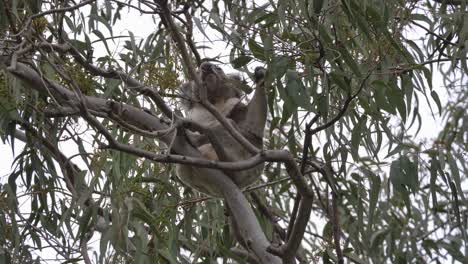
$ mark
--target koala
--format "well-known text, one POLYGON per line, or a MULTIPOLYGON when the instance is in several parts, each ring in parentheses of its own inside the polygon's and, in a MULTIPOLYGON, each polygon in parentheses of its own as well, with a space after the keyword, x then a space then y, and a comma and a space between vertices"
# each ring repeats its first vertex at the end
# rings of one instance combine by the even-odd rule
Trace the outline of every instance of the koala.
MULTIPOLYGON (((239 88, 241 81, 239 76, 226 75, 221 68, 208 62, 203 62, 198 72, 206 89, 208 101, 242 133, 244 137, 261 150, 263 143, 264 128, 266 123, 267 109, 266 93, 263 83, 265 72, 264 68, 258 67, 255 71, 255 78, 256 86, 254 95, 247 105, 241 102, 243 91, 239 88)), ((180 91, 183 105, 185 109, 186 118, 210 129, 223 149, 224 157, 220 158, 206 135, 198 135, 198 140, 192 140, 205 159, 227 161, 238 161, 247 159, 252 156, 224 127, 212 114, 199 103, 199 95, 198 88, 192 80, 182 85, 180 91)), ((197 167, 188 165, 178 164, 176 170, 178 177, 186 184, 201 192, 217 197, 222 197, 222 192, 215 187, 197 177, 201 173, 197 167)), ((241 189, 250 185, 259 178, 263 170, 263 163, 247 170, 225 172, 241 189)))

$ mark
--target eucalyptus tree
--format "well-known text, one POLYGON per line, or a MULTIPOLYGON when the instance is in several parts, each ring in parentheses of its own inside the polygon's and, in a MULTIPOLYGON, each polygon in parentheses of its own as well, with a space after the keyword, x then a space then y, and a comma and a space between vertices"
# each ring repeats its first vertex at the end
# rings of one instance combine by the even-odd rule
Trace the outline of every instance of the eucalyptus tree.
MULTIPOLYGON (((305 263, 467 262, 467 116, 467 56, 468 33, 467 0, 390 1, 326 0, 245 1, 83 0, 48 1, 4 0, 0 4, 0 135, 5 144, 10 145, 15 157, 9 174, 0 179, 0 257, 7 262, 44 262, 46 251, 54 252, 59 261, 93 263, 135 262, 140 263, 305 263), (228 71, 240 72, 246 81, 235 83, 248 95, 254 68, 259 65, 268 69, 265 81, 269 111, 263 149, 256 149, 252 158, 231 162, 206 161, 187 136, 198 128, 184 121, 178 87, 187 80, 203 87, 196 68, 207 59, 228 71), (222 198, 208 197, 184 185, 176 176, 175 163, 200 167, 206 177, 221 188, 222 198), (266 163, 260 180, 245 190, 240 189, 226 176, 234 170, 247 169, 261 163, 266 163)), ((230 133, 236 134, 235 128, 221 115, 220 121, 230 133)))

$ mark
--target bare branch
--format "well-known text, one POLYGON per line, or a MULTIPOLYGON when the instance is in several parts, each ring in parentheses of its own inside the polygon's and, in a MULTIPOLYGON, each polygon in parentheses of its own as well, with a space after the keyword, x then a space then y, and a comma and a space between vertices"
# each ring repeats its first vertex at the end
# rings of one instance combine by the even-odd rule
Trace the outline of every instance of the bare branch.
MULTIPOLYGON (((90 264, 92 263, 88 253, 88 251, 87 244, 88 240, 86 237, 81 240, 81 251, 83 258, 85 264, 90 264)), ((87 236, 86 234, 85 236, 87 236)))
POLYGON ((340 243, 341 232, 340 227, 339 217, 338 206, 338 195, 334 192, 332 192, 332 223, 333 227, 332 228, 333 232, 333 236, 335 247, 336 255, 337 253, 338 264, 343 264, 344 262, 343 255, 340 243))
POLYGON ((312 209, 313 201, 313 196, 302 197, 299 205, 298 214, 287 243, 282 246, 281 249, 282 254, 284 263, 292 263, 297 251, 300 246, 302 241, 308 224, 312 209))

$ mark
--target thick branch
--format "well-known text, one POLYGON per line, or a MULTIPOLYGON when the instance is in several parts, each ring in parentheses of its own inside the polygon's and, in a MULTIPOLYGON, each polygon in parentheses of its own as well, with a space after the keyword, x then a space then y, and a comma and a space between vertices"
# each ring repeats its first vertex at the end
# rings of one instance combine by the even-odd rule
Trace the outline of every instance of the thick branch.
POLYGON ((102 69, 88 62, 79 52, 75 47, 69 44, 53 44, 44 42, 39 44, 39 47, 45 50, 50 51, 56 51, 62 53, 70 53, 76 61, 81 65, 93 75, 113 79, 120 80, 127 84, 130 89, 140 92, 145 95, 151 98, 158 108, 169 118, 173 117, 173 112, 160 95, 151 87, 147 86, 123 72, 116 70, 108 70, 102 69))
MULTIPOLYGON (((84 96, 88 108, 94 111, 108 113, 112 113, 119 116, 119 118, 129 124, 148 131, 157 131, 169 128, 161 122, 158 118, 135 107, 128 105, 90 96, 84 96)), ((54 82, 48 80, 42 77, 28 65, 21 63, 17 63, 14 69, 10 67, 8 70, 14 75, 27 83, 34 89, 46 96, 52 96, 57 101, 66 106, 74 107, 78 107, 77 102, 79 101, 74 92, 54 82)), ((167 144, 171 141, 171 134, 160 137, 160 140, 167 144)))
POLYGON ((283 260, 285 264, 289 263, 293 263, 294 258, 298 249, 300 246, 306 230, 308 224, 312 209, 313 201, 313 197, 309 196, 305 197, 302 197, 300 201, 297 218, 296 219, 287 243, 282 246, 281 249, 283 260))
MULTIPOLYGON (((210 182, 219 189, 223 190, 222 194, 233 213, 236 223, 241 227, 239 231, 242 236, 249 244, 252 250, 262 263, 280 263, 279 259, 270 254, 266 251, 270 244, 260 226, 253 211, 244 195, 235 183, 225 174, 219 170, 204 168, 199 168, 200 172, 199 178, 203 182, 210 182)), ((167 127, 156 118, 140 109, 127 105, 89 96, 82 96, 87 109, 99 112, 112 112, 118 115, 122 120, 135 126, 150 131, 167 129, 167 127)), ((8 67, 9 72, 22 80, 32 88, 47 96, 51 95, 60 103, 68 106, 80 108, 77 104, 78 99, 75 93, 58 84, 43 78, 34 70, 22 63, 16 63, 15 67, 8 67)), ((200 157, 200 152, 188 143, 185 139, 177 140, 173 147, 173 152, 192 156, 188 157, 176 155, 159 155, 148 151, 140 150, 124 144, 113 142, 115 148, 119 150, 145 157, 158 161, 173 162, 182 162, 190 160, 194 166, 199 162, 211 163, 211 161, 192 157, 200 157)), ((86 119, 94 125, 98 130, 102 128, 95 118, 91 118, 89 111, 86 119)), ((161 141, 169 145, 174 135, 172 134, 161 137, 161 141)), ((5 62, 5 58, 0 57, 0 64, 5 62)), ((261 157, 255 162, 261 163, 261 157)), ((235 163, 227 163, 231 166, 236 165, 235 163)), ((109 140, 113 139, 107 135, 109 140)))

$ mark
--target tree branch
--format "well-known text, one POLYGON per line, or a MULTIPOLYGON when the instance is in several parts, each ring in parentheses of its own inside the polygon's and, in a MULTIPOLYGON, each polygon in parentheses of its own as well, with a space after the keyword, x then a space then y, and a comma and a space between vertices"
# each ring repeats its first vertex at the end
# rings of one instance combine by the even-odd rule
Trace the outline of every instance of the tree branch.
POLYGON ((322 125, 311 130, 311 134, 313 135, 320 131, 324 130, 333 125, 345 114, 348 107, 352 100, 356 98, 359 94, 363 88, 367 80, 370 76, 371 71, 368 74, 361 83, 359 88, 357 92, 353 95, 351 95, 351 91, 350 91, 348 96, 338 114, 333 118, 326 123, 322 125))
POLYGON ((64 44, 53 44, 46 42, 41 42, 38 46, 43 49, 47 51, 55 51, 63 53, 70 53, 77 62, 81 65, 93 75, 112 79, 121 80, 129 86, 129 89, 131 89, 141 93, 151 98, 156 105, 163 113, 163 114, 169 118, 173 118, 174 114, 170 107, 166 104, 164 99, 151 87, 147 86, 125 73, 121 71, 115 70, 105 70, 93 65, 86 60, 74 46, 68 43, 64 44))
POLYGON ((341 232, 339 219, 338 202, 338 196, 336 192, 332 191, 332 224, 333 236, 335 247, 336 255, 337 253, 338 264, 343 264, 344 262, 343 255, 340 243, 341 232))
POLYGON ((164 23, 171 33, 174 41, 176 44, 182 57, 190 79, 194 81, 200 92, 200 104, 206 108, 226 129, 231 135, 235 139, 252 154, 259 153, 260 150, 251 143, 214 107, 207 99, 206 89, 200 77, 197 73, 188 52, 183 38, 172 18, 171 13, 166 1, 157 0, 161 8, 161 12, 160 16, 164 23))
MULTIPOLYGON (((200 180, 204 182, 210 182, 222 191, 223 196, 233 213, 236 223, 241 227, 239 231, 245 241, 250 241, 252 252, 264 263, 280 263, 279 259, 273 256, 266 251, 270 244, 263 232, 250 205, 240 189, 223 171, 206 168, 198 168, 200 172, 200 180)), ((85 111, 82 115, 112 143, 114 148, 125 152, 130 153, 153 160, 163 162, 177 162, 199 166, 202 162, 208 166, 215 167, 216 162, 198 158, 202 156, 200 152, 188 143, 185 138, 175 141, 173 152, 190 156, 170 155, 161 155, 131 147, 114 141, 112 137, 104 131, 102 124, 95 119, 90 113, 92 111, 85 111)), ((140 109, 124 104, 110 101, 90 96, 84 96, 82 101, 87 109, 103 113, 113 112, 128 123, 143 129, 153 131, 168 128, 156 118, 140 109)), ((40 76, 37 72, 26 65, 18 62, 14 67, 8 67, 9 72, 26 83, 29 87, 49 97, 49 92, 62 104, 72 107, 80 107, 78 100, 75 93, 56 83, 40 76)), ((270 158, 285 158, 284 154, 291 161, 295 160, 286 152, 277 152, 270 158)), ((160 137, 161 141, 169 145, 175 134, 174 133, 160 137)), ((253 166, 263 161, 259 154, 257 159, 248 162, 246 167, 253 166)), ((226 162, 227 167, 239 168, 237 163, 226 162)), ((6 64, 5 58, 0 56, 0 63, 6 64)))
POLYGON ((460 5, 464 4, 468 5, 468 1, 466 0, 432 0, 434 1, 441 4, 445 3, 447 4, 456 5, 460 5))

